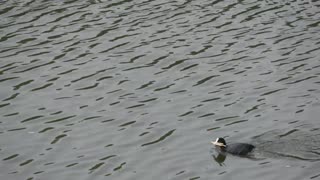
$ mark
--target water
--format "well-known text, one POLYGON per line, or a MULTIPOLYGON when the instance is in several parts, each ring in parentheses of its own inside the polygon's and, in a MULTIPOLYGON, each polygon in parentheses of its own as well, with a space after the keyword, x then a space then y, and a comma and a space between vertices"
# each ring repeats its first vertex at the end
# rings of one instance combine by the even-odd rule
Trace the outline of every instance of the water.
MULTIPOLYGON (((0 140, 0 179, 151 179, 319 179, 319 161, 301 160, 279 156, 266 156, 264 160, 257 161, 228 155, 222 165, 213 160, 211 140, 221 136, 233 141, 250 142, 253 137, 275 130, 286 133, 296 129, 309 135, 319 135, 320 63, 319 59, 320 45, 320 4, 316 1, 208 1, 129 0, 105 1, 98 0, 82 1, 13 1, 0 1, 0 140)), ((297 150, 289 153, 299 157, 306 157, 297 150)), ((319 143, 311 145, 313 149, 320 148, 319 143)), ((290 137, 297 138, 293 132, 290 137)))
POLYGON ((287 158, 297 160, 316 161, 320 161, 320 153, 319 149, 320 145, 320 134, 311 133, 302 131, 297 129, 294 129, 285 133, 278 130, 274 130, 255 137, 254 139, 256 146, 256 150, 254 154, 257 154, 256 158, 260 156, 260 158, 264 157, 283 158, 287 158))

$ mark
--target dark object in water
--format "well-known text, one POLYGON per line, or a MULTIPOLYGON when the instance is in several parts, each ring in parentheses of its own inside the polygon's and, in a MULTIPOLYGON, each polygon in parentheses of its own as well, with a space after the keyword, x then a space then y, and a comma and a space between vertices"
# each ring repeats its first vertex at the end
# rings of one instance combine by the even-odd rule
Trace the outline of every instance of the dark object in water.
POLYGON ((250 145, 252 144, 242 143, 237 143, 229 144, 227 145, 225 140, 224 139, 220 137, 221 138, 217 138, 215 142, 211 142, 222 152, 226 152, 234 155, 245 156, 249 154, 255 147, 256 146, 250 145))

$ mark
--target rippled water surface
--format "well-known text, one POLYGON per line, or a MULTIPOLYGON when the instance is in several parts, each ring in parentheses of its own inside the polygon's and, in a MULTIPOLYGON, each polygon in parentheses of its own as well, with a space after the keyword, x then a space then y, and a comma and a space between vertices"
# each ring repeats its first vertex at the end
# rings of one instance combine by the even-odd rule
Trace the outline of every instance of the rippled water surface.
MULTIPOLYGON (((0 179, 24 179, 28 180, 45 179, 112 179, 116 180, 135 179, 258 179, 320 179, 320 143, 310 138, 320 134, 319 114, 320 106, 320 3, 315 0, 287 0, 283 1, 263 0, 226 0, 176 0, 92 0, 84 1, 68 0, 43 1, 33 0, 9 0, 0 2, 0 179), (276 137, 286 139, 271 150, 279 153, 276 157, 268 156, 260 160, 229 156, 220 164, 213 159, 210 141, 220 136, 230 141, 250 142, 252 138, 274 130, 280 131, 276 137), (296 149, 295 139, 299 140, 299 147, 305 143, 311 149, 296 149), (298 132, 305 132, 303 138, 299 138, 298 132), (291 158, 284 157, 289 149, 291 158), (307 152, 313 154, 311 159, 307 152)), ((265 138, 272 142, 273 138, 265 138)))

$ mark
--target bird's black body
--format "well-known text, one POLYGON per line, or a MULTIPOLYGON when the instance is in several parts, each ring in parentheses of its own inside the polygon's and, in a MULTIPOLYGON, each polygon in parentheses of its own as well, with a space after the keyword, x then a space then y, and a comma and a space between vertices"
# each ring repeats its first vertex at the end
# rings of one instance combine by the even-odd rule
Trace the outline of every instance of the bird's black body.
POLYGON ((237 155, 244 156, 251 152, 252 152, 252 151, 255 147, 253 145, 244 143, 233 143, 235 144, 230 144, 225 147, 222 147, 222 151, 223 149, 227 152, 231 154, 237 155))

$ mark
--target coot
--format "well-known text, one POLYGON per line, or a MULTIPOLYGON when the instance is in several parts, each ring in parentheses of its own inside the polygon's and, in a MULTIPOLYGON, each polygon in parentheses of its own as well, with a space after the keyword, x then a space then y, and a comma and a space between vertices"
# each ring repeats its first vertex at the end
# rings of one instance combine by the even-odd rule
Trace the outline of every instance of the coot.
POLYGON ((217 138, 215 142, 212 141, 212 145, 213 143, 220 151, 225 152, 236 155, 245 156, 249 154, 255 148, 256 147, 250 144, 244 143, 235 143, 229 144, 227 145, 225 139, 220 137, 221 138, 217 138))

